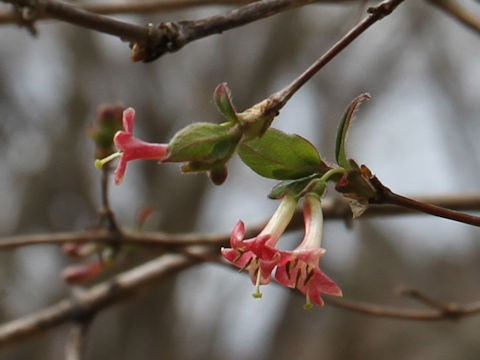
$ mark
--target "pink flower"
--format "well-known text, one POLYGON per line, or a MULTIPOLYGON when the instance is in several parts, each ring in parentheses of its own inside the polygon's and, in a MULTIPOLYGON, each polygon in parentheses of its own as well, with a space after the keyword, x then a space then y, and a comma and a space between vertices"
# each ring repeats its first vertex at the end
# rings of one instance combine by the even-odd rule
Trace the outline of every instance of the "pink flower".
POLYGON ((96 164, 99 168, 105 163, 117 157, 121 157, 114 173, 114 180, 116 184, 120 184, 123 179, 128 161, 139 159, 153 160, 157 160, 161 161, 165 159, 167 154, 168 148, 168 144, 148 143, 138 139, 133 136, 133 130, 135 114, 135 110, 132 108, 127 108, 123 113, 123 117, 122 121, 124 130, 116 133, 113 140, 115 145, 119 150, 119 152, 113 154, 102 160, 97 160, 96 164))
POLYGON ((238 221, 232 232, 230 240, 231 248, 222 248, 221 252, 224 257, 235 265, 243 270, 248 270, 252 281, 256 286, 256 291, 253 297, 262 297, 258 286, 270 283, 271 278, 271 274, 281 257, 277 250, 274 247, 285 230, 294 214, 298 200, 295 197, 286 195, 282 200, 279 206, 270 220, 263 230, 255 237, 244 241, 245 230, 243 221, 238 221))
POLYGON ((141 159, 152 160, 163 160, 166 156, 168 148, 168 144, 148 143, 133 137, 133 130, 135 114, 135 110, 132 108, 127 108, 123 113, 123 123, 124 131, 118 131, 114 137, 114 143, 119 150, 123 153, 114 173, 114 180, 117 185, 123 180, 127 162, 131 160, 141 159))
POLYGON ((88 282, 96 277, 103 272, 107 264, 101 260, 97 260, 89 263, 69 266, 62 271, 61 276, 64 280, 70 284, 77 284, 84 283, 88 282))
POLYGON ((297 248, 291 251, 278 250, 281 256, 275 275, 276 279, 285 286, 292 288, 296 288, 307 297, 305 308, 311 308, 311 300, 318 305, 322 306, 324 303, 321 297, 322 293, 338 296, 342 295, 341 289, 328 277, 318 267, 320 257, 324 255, 326 250, 320 247, 322 238, 323 224, 323 218, 320 198, 315 193, 309 193, 305 196, 304 205, 305 235, 303 240, 297 248))

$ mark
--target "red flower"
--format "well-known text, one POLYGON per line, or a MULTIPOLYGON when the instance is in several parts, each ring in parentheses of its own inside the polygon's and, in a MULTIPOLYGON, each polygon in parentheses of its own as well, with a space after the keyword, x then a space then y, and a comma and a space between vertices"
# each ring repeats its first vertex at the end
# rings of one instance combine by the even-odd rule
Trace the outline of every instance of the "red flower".
POLYGON ((320 197, 314 193, 306 193, 304 202, 305 237, 297 248, 291 251, 282 250, 275 248, 276 243, 290 221, 296 208, 297 200, 292 196, 286 196, 267 225, 257 237, 243 241, 245 231, 243 222, 239 221, 233 229, 230 241, 231 248, 221 250, 224 257, 238 267, 248 270, 252 281, 256 286, 255 297, 262 297, 258 286, 270 283, 272 270, 276 267, 275 278, 282 284, 288 287, 297 289, 306 296, 306 308, 312 307, 312 302, 322 307, 324 303, 321 297, 321 293, 338 296, 342 295, 341 289, 319 269, 319 258, 324 255, 326 250, 320 247, 322 238, 323 226, 323 217, 320 197))
POLYGON ((97 167, 101 167, 106 163, 118 157, 120 158, 117 167, 114 172, 114 180, 116 184, 120 184, 123 179, 128 161, 139 159, 152 160, 157 160, 161 161, 165 159, 167 154, 168 148, 168 144, 149 143, 138 139, 133 136, 133 131, 135 115, 135 110, 131 107, 124 110, 122 120, 124 130, 116 133, 113 140, 115 145, 119 151, 101 160, 97 160, 96 163, 97 167))
POLYGON ((311 300, 318 305, 322 306, 324 303, 321 297, 322 293, 338 296, 342 295, 341 289, 328 277, 320 270, 319 265, 320 257, 324 255, 326 250, 320 247, 322 238, 323 224, 323 218, 320 198, 315 194, 309 193, 305 196, 304 205, 305 235, 303 240, 297 248, 291 251, 277 250, 281 255, 275 275, 276 279, 285 286, 292 288, 296 288, 307 297, 306 308, 312 307, 311 300))
POLYGON ((120 184, 122 182, 126 169, 127 162, 131 160, 141 159, 152 160, 163 160, 166 156, 168 148, 167 144, 148 143, 133 137, 133 130, 135 114, 135 110, 132 108, 128 108, 123 113, 123 123, 124 131, 118 131, 114 137, 114 143, 116 146, 122 153, 120 160, 114 173, 114 180, 116 184, 120 184))
POLYGON ((235 265, 243 270, 248 270, 252 281, 256 286, 256 291, 253 297, 262 297, 258 286, 270 283, 271 278, 271 274, 281 257, 277 250, 274 247, 285 230, 291 219, 295 211, 297 203, 297 199, 292 196, 285 196, 265 228, 261 231, 259 235, 251 239, 243 240, 245 233, 244 222, 238 221, 234 228, 230 240, 231 249, 222 248, 221 252, 224 257, 235 265))

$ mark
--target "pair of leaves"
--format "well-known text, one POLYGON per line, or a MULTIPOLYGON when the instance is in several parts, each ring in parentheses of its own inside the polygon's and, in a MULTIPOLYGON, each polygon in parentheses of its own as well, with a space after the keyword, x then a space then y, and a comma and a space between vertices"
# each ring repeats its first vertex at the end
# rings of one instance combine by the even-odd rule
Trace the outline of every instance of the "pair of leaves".
POLYGON ((168 153, 165 162, 186 162, 182 167, 182 172, 201 172, 206 171, 214 184, 221 185, 225 180, 228 173, 226 164, 234 153, 242 137, 242 130, 237 126, 233 126, 229 127, 217 124, 209 123, 194 123, 181 130, 173 137, 168 146, 168 153))

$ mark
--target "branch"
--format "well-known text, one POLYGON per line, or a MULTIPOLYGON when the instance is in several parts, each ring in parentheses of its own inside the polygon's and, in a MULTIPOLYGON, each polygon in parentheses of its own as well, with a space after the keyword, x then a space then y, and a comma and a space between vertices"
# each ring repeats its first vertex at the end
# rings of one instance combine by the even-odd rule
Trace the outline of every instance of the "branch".
MULTIPOLYGON (((60 244, 74 242, 111 242, 115 244, 121 243, 136 244, 144 246, 157 246, 172 249, 194 245, 203 245, 219 247, 228 245, 231 234, 227 233, 197 234, 199 233, 172 234, 160 232, 131 232, 123 230, 121 235, 107 231, 85 232, 75 232, 48 234, 21 235, 0 238, 0 250, 6 250, 22 246, 49 244, 60 244)), ((451 209, 464 210, 480 210, 480 192, 460 195, 450 195, 423 197, 418 197, 419 201, 426 202, 451 209)), ((352 217, 350 209, 346 202, 341 199, 326 199, 322 201, 324 220, 339 220, 350 221, 352 217)), ((384 205, 371 205, 361 218, 412 214, 418 213, 403 207, 384 205)), ((303 219, 301 210, 299 209, 287 230, 291 230, 303 227, 303 219)), ((266 222, 261 222, 247 228, 246 237, 252 237, 257 235, 265 225, 266 222)))
POLYGON ((480 34, 480 18, 476 17, 469 11, 453 0, 427 0, 431 3, 441 9, 448 14, 460 22, 480 34))
POLYGON ((372 25, 392 13, 403 0, 385 0, 379 4, 368 9, 370 15, 361 21, 336 43, 323 55, 316 61, 288 86, 280 91, 272 95, 268 99, 270 102, 267 112, 272 113, 277 113, 287 102, 293 95, 297 91, 322 68, 372 25))
MULTIPOLYGON (((216 5, 224 5, 229 6, 246 4, 251 2, 251 0, 174 0, 170 1, 160 0, 151 0, 153 1, 131 2, 99 2, 71 3, 71 6, 88 11, 93 13, 105 15, 118 14, 150 14, 168 11, 216 5)), ((0 24, 9 24, 18 22, 18 15, 11 11, 0 12, 0 24)), ((353 2, 356 0, 316 0, 316 2, 323 3, 353 2)), ((48 14, 43 14, 35 19, 37 20, 49 19, 48 14)))
POLYGON ((12 321, 0 326, 0 349, 14 342, 45 331, 67 322, 82 320, 86 317, 90 317, 101 310, 134 294, 138 289, 159 279, 174 271, 184 268, 194 263, 194 261, 182 255, 164 255, 114 277, 113 279, 97 285, 77 296, 75 300, 64 300, 30 315, 12 321))
POLYGON ((82 10, 71 5, 54 0, 39 2, 34 5, 28 0, 2 0, 16 6, 19 14, 23 14, 22 9, 26 8, 33 18, 24 19, 29 25, 38 17, 48 17, 119 37, 123 40, 132 41, 134 50, 131 57, 135 60, 153 61, 165 53, 177 51, 189 42, 214 34, 218 34, 236 27, 298 7, 314 2, 316 0, 264 0, 251 3, 229 12, 224 15, 218 15, 194 21, 163 22, 153 26, 140 26, 112 19, 102 15, 95 14, 82 10))
POLYGON ((110 207, 109 194, 108 190, 110 177, 110 164, 106 164, 102 169, 101 184, 101 201, 102 207, 100 210, 100 226, 103 226, 103 224, 106 220, 109 232, 119 234, 120 230, 115 218, 114 214, 110 207))
POLYGON ((447 209, 446 208, 425 202, 412 199, 403 196, 395 193, 385 186, 375 176, 371 179, 371 183, 377 192, 374 202, 378 204, 391 204, 407 208, 440 217, 480 227, 480 217, 467 214, 458 211, 447 209))
POLYGON ((458 319, 464 317, 475 315, 480 312, 480 301, 474 302, 466 305, 462 305, 455 303, 446 304, 445 306, 449 310, 440 309, 432 310, 406 309, 397 307, 393 307, 375 304, 345 299, 339 299, 329 297, 325 299, 326 304, 345 309, 378 317, 408 320, 425 321, 434 321, 458 319))
MULTIPOLYGON (((53 328, 67 322, 81 322, 92 317, 98 312, 134 294, 141 287, 147 285, 171 272, 184 268, 196 262, 183 255, 165 255, 114 277, 113 279, 97 285, 79 295, 75 300, 65 300, 30 315, 9 322, 0 326, 0 349, 13 343, 53 328)), ((443 320, 463 317, 480 313, 480 302, 476 302, 462 306, 454 303, 448 305, 448 312, 443 309, 433 311, 429 310, 405 309, 343 299, 327 298, 327 304, 357 312, 382 317, 413 320, 443 320)), ((194 258, 198 257, 194 254, 194 258)))
POLYGON ((83 321, 73 324, 70 330, 67 341, 65 351, 65 360, 82 360, 84 357, 86 345, 86 337, 88 329, 90 323, 90 319, 86 321, 83 321))

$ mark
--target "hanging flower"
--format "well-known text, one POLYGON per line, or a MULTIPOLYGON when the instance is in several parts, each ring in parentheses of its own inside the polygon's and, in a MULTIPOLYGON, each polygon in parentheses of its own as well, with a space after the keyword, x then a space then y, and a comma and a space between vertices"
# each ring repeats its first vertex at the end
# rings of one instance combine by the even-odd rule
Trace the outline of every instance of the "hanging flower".
POLYGON ((96 163, 97 167, 101 167, 106 163, 118 157, 120 158, 117 167, 114 172, 114 180, 116 184, 120 184, 122 181, 126 170, 127 162, 131 160, 141 159, 150 160, 157 160, 161 161, 165 159, 167 154, 168 148, 168 144, 149 143, 138 139, 133 136, 133 130, 135 115, 135 110, 132 108, 128 108, 123 113, 123 117, 122 121, 124 130, 116 133, 113 140, 115 145, 119 151, 101 160, 97 160, 96 163))
POLYGON ((319 269, 319 258, 325 254, 326 250, 320 247, 322 238, 323 226, 323 217, 320 197, 313 193, 309 193, 305 196, 304 203, 304 211, 305 233, 304 239, 298 247, 292 251, 276 250, 281 255, 275 275, 276 279, 285 286, 297 289, 306 296, 306 303, 305 308, 312 308, 312 302, 318 305, 322 306, 324 303, 321 297, 322 293, 338 296, 342 295, 341 289, 328 277, 319 269))
POLYGON ((255 237, 244 241, 245 230, 243 221, 238 221, 232 232, 230 240, 231 248, 222 248, 221 251, 224 257, 242 270, 248 270, 252 281, 257 286, 253 297, 261 297, 259 287, 270 282, 271 278, 271 274, 281 257, 277 250, 274 247, 285 230, 293 216, 297 204, 297 200, 294 196, 287 195, 282 200, 279 206, 270 220, 263 230, 255 237))

